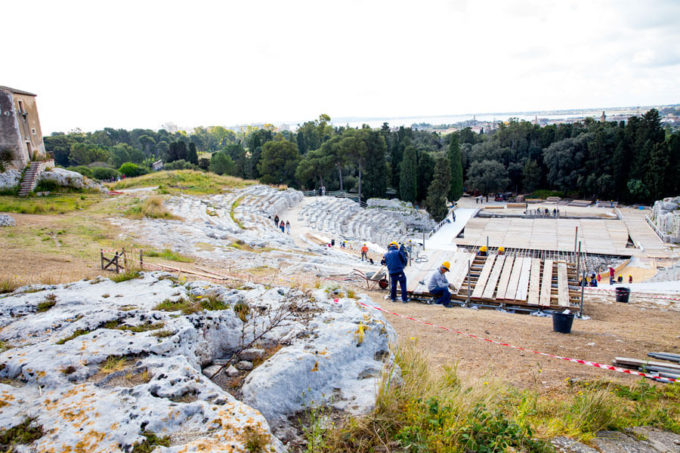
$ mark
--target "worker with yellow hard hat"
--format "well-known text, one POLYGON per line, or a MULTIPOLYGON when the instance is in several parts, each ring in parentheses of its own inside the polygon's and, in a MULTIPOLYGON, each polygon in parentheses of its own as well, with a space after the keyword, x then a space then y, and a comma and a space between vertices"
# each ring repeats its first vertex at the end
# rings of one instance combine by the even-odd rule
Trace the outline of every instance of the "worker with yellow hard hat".
POLYGON ((395 241, 389 242, 388 250, 383 259, 390 275, 391 286, 390 297, 392 302, 396 302, 396 289, 397 283, 399 283, 401 292, 401 298, 403 303, 408 303, 406 274, 404 272, 404 268, 408 262, 404 252, 399 249, 399 244, 395 241))
POLYGON ((455 287, 446 279, 445 273, 450 271, 450 262, 444 261, 432 275, 428 284, 428 289, 429 293, 438 298, 435 303, 437 304, 441 304, 448 308, 452 307, 450 289, 455 291, 455 287))
POLYGON ((504 247, 502 246, 501 245, 498 249, 498 255, 503 255, 505 251, 504 247))
POLYGON ((481 246, 479 250, 479 255, 482 256, 486 256, 487 254, 487 250, 488 250, 486 246, 481 246))

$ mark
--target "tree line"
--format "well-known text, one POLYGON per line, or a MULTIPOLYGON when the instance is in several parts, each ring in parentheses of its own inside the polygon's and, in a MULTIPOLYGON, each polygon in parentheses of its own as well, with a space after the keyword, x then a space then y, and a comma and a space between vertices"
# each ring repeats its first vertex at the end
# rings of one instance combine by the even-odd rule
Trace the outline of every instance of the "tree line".
POLYGON ((543 126, 513 119, 492 130, 476 132, 468 127, 447 135, 406 127, 392 128, 386 123, 379 129, 332 126, 326 114, 300 125, 296 131, 278 131, 271 125, 246 128, 236 132, 219 126, 195 129, 191 132, 141 129, 128 130, 108 128, 90 133, 57 133, 45 138, 46 149, 53 153, 57 164, 83 172, 93 168, 101 174, 121 171, 129 176, 147 171, 153 161, 163 158, 166 169, 194 168, 303 189, 349 190, 363 198, 393 196, 425 206, 437 220, 446 215, 446 200, 458 200, 464 191, 531 193, 544 188, 575 198, 597 198, 646 203, 662 197, 677 194, 680 189, 680 135, 663 130, 657 110, 650 111, 625 122, 602 122, 589 119, 577 123, 543 126))

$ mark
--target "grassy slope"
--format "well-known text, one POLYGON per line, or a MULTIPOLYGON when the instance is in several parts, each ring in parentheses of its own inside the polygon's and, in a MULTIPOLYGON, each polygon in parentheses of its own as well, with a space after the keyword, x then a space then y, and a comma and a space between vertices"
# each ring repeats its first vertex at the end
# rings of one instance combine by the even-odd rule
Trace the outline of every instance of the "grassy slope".
POLYGON ((179 170, 175 171, 163 171, 152 173, 138 177, 127 179, 108 185, 114 190, 159 186, 159 193, 177 193, 181 191, 188 194, 211 194, 220 193, 224 187, 233 188, 239 188, 254 184, 257 182, 229 176, 222 176, 212 173, 202 172, 191 170, 179 170))
POLYGON ((412 451, 552 451, 551 445, 542 440, 562 435, 588 442, 600 430, 623 430, 632 426, 653 426, 680 434, 680 384, 651 384, 643 380, 631 386, 598 381, 579 381, 571 383, 568 391, 550 395, 542 395, 531 389, 517 389, 503 382, 483 381, 470 384, 461 382, 454 368, 446 368, 441 376, 432 375, 428 361, 413 341, 400 347, 396 354, 404 381, 402 385, 393 385, 385 376, 379 389, 376 407, 368 416, 350 419, 340 426, 327 427, 325 423, 326 409, 315 407, 308 411, 305 430, 306 438, 315 451, 412 451))
MULTIPOLYGON (((0 235, 0 284, 6 289, 28 283, 57 283, 89 278, 102 273, 99 267, 99 249, 141 248, 149 251, 153 257, 149 261, 167 260, 189 262, 190 258, 163 251, 158 251, 119 237, 118 228, 110 223, 109 218, 118 216, 172 218, 163 212, 159 201, 161 197, 148 197, 148 193, 142 194, 146 198, 141 200, 133 196, 122 196, 110 197, 102 194, 78 193, 65 193, 41 197, 20 198, 12 196, 0 196, 0 212, 38 215, 16 215, 17 226, 3 229, 0 235)), ((191 193, 219 193, 223 187, 242 187, 253 182, 230 177, 192 171, 161 172, 120 181, 130 187, 140 187, 164 184, 180 185, 191 188, 181 190, 191 193)), ((169 192, 180 190, 169 187, 169 192)))

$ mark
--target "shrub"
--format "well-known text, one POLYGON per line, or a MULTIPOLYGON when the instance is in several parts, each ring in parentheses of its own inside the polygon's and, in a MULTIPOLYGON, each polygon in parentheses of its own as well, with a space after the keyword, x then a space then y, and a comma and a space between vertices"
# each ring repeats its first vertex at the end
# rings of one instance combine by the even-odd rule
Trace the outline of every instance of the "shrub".
POLYGON ((68 167, 67 169, 71 171, 74 171, 80 174, 89 178, 94 178, 94 174, 92 169, 86 166, 76 166, 74 167, 68 167))
POLYGON ((32 424, 37 419, 33 418, 26 418, 22 423, 7 429, 0 429, 0 450, 10 452, 15 451, 14 446, 17 444, 29 444, 43 436, 43 430, 42 426, 32 424))
POLYGON ((164 165, 164 170, 200 170, 199 166, 186 161, 182 159, 175 161, 171 162, 164 165))
POLYGON ((143 175, 148 173, 148 169, 142 166, 135 164, 131 162, 127 162, 122 164, 118 171, 123 174, 127 177, 134 177, 143 175))
POLYGON ((117 178, 121 174, 116 170, 111 168, 101 167, 92 168, 93 178, 99 180, 109 180, 117 178))

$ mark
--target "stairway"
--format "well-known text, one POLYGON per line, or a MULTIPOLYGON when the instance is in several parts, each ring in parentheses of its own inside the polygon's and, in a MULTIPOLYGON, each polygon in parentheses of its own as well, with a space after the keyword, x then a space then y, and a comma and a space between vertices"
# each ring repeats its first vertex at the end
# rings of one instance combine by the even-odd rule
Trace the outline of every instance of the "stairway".
POLYGON ((30 167, 25 173, 22 181, 20 185, 20 189, 18 195, 21 197, 25 197, 35 188, 36 184, 36 179, 40 166, 40 162, 31 162, 30 167))

